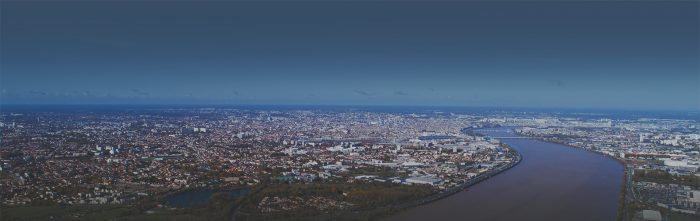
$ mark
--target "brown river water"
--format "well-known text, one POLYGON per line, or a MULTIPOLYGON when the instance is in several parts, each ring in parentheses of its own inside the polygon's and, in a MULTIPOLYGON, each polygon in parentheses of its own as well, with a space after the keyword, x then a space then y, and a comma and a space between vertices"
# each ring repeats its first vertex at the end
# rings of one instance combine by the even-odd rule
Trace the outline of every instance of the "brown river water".
MULTIPOLYGON (((385 219, 389 221, 462 220, 489 221, 505 221, 509 220, 526 221, 611 221, 615 219, 624 171, 623 166, 615 160, 595 153, 558 144, 549 143, 533 139, 499 139, 521 153, 522 161, 514 167, 454 195, 423 205, 407 209, 385 219)), ((511 137, 516 136, 508 127, 478 131, 483 134, 494 137, 511 137)))

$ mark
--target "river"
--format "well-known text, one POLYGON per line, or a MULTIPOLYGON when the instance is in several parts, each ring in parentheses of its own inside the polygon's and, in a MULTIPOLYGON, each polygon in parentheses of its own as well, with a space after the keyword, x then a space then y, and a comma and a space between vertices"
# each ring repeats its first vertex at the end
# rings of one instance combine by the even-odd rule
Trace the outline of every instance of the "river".
MULTIPOLYGON (((559 144, 549 143, 533 139, 500 139, 522 154, 522 161, 514 167, 458 193, 434 202, 405 210, 387 218, 388 221, 436 220, 458 220, 495 221, 507 220, 530 221, 545 221, 549 220, 562 221, 611 221, 615 220, 624 171, 623 166, 615 160, 595 153, 559 144)), ((477 130, 477 132, 494 137, 517 137, 509 128, 477 130)))

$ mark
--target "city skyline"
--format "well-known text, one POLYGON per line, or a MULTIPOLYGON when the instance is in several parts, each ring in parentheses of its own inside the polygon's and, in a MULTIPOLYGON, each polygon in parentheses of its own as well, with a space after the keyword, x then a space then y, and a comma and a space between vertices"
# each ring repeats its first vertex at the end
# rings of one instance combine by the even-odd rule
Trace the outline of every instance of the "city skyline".
POLYGON ((666 110, 700 110, 700 77, 698 66, 698 1, 644 2, 537 1, 533 2, 373 2, 353 3, 343 2, 321 3, 316 2, 264 3, 236 2, 176 3, 154 2, 71 2, 67 3, 3 1, 0 70, 1 104, 227 104, 448 106, 617 109, 666 110))
POLYGON ((409 221, 519 220, 526 221, 673 221, 700 220, 700 0, 159 0, 0 0, 0 220, 92 221, 97 220, 278 221, 355 220, 409 221))

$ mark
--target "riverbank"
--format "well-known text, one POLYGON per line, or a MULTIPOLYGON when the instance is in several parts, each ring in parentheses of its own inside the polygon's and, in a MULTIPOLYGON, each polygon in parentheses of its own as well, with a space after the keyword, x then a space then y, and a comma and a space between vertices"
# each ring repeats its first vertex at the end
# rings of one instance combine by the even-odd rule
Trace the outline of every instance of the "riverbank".
POLYGON ((447 197, 460 192, 472 186, 484 181, 509 169, 512 168, 521 162, 522 158, 522 155, 514 149, 509 146, 504 144, 506 148, 510 149, 510 152, 515 153, 515 160, 494 170, 479 175, 460 185, 430 196, 430 197, 420 201, 406 204, 398 207, 393 208, 396 212, 410 208, 430 203, 447 197))
POLYGON ((615 220, 619 201, 619 192, 624 170, 619 163, 597 154, 527 137, 517 137, 509 126, 501 128, 487 128, 475 130, 489 138, 495 138, 517 150, 522 156, 521 162, 507 172, 478 185, 471 186, 469 191, 463 191, 441 200, 426 205, 413 208, 390 217, 387 221, 453 220, 458 221, 467 217, 474 220, 517 220, 530 221, 553 220, 585 221, 594 220, 615 220))
POLYGON ((570 148, 579 149, 603 156, 612 159, 620 164, 624 168, 619 196, 616 218, 615 221, 625 221, 631 219, 631 215, 627 209, 627 189, 629 188, 629 184, 630 180, 629 175, 630 171, 623 159, 593 150, 588 149, 574 146, 564 142, 557 140, 553 140, 542 137, 535 137, 520 133, 514 130, 514 133, 520 136, 523 136, 542 141, 543 142, 553 143, 568 147, 570 148))
MULTIPOLYGON (((304 217, 296 217, 292 218, 288 217, 281 217, 273 215, 260 215, 247 213, 241 210, 242 204, 237 206, 233 211, 230 220, 234 220, 245 217, 248 218, 255 217, 267 220, 287 220, 291 219, 298 220, 326 220, 330 219, 337 220, 375 219, 381 219, 395 214, 403 210, 430 203, 445 198, 462 191, 472 186, 499 174, 519 164, 522 159, 522 155, 516 150, 506 144, 502 143, 501 146, 508 149, 511 161, 507 163, 475 177, 455 187, 440 191, 436 193, 423 198, 402 203, 388 205, 368 210, 345 210, 331 211, 326 213, 304 217)), ((265 186, 259 186, 255 192, 260 192, 265 186)), ((249 200, 245 203, 251 203, 249 200)))
MULTIPOLYGON (((388 216, 406 209, 422 205, 431 203, 438 200, 448 197, 486 180, 507 170, 512 168, 520 163, 522 159, 522 155, 516 150, 505 143, 501 143, 501 146, 508 149, 510 154, 514 154, 514 160, 505 165, 503 165, 494 170, 488 172, 477 176, 456 187, 451 188, 449 189, 430 196, 428 198, 424 198, 423 200, 411 202, 390 208, 393 212, 391 214, 387 214, 384 216, 388 216)), ((478 134, 473 132, 472 130, 463 130, 464 134, 474 135, 478 134)), ((483 134, 479 134, 480 135, 483 136, 483 134)))

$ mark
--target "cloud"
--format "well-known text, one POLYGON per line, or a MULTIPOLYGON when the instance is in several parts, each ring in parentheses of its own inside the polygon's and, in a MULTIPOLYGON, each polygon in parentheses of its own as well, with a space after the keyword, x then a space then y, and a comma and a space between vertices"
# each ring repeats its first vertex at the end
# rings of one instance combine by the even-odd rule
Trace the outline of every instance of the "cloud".
POLYGON ((39 96, 45 96, 49 95, 49 93, 44 91, 35 90, 31 90, 28 92, 30 95, 39 96))
POLYGON ((132 92, 139 96, 150 96, 150 93, 148 92, 137 89, 132 89, 132 92))
POLYGON ((94 95, 89 91, 88 90, 84 91, 73 90, 65 93, 62 93, 63 96, 70 97, 70 96, 75 97, 91 97, 94 95))
POLYGON ((395 90, 394 95, 404 96, 408 96, 409 94, 403 91, 396 91, 395 90))
POLYGON ((228 96, 227 95, 225 99, 232 100, 242 99, 241 95, 238 91, 234 90, 233 91, 232 90, 228 96))
POLYGON ((373 95, 373 94, 363 90, 354 89, 356 90, 353 90, 354 93, 365 96, 369 96, 368 97, 373 95))

